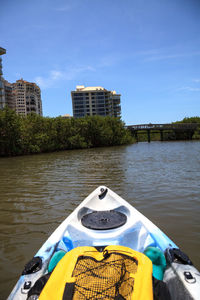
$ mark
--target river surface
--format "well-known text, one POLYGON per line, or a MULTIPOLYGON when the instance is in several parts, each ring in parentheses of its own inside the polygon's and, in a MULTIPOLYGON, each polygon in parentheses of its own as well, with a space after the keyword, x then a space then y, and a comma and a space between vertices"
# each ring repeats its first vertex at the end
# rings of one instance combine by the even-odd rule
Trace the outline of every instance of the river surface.
POLYGON ((189 255, 196 267, 200 270, 200 142, 163 142, 141 143, 128 146, 67 151, 45 154, 0 159, 0 276, 0 299, 6 299, 22 270, 26 262, 30 260, 51 233, 76 207, 87 195, 100 185, 106 185, 132 204, 158 226, 185 252, 189 255))

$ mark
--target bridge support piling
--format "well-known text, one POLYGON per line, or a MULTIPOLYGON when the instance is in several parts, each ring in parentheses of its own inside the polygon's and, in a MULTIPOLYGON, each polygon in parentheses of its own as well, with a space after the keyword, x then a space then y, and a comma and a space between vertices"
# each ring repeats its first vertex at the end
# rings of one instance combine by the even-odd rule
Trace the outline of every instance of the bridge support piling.
POLYGON ((195 132, 190 130, 188 136, 189 134, 189 140, 192 140, 192 137, 194 133, 195 132))
POLYGON ((138 142, 138 133, 139 132, 135 131, 135 137, 137 144, 138 142))
POLYGON ((163 130, 160 130, 160 140, 163 141, 163 130))
POLYGON ((150 143, 150 130, 148 129, 147 131, 148 143, 150 143))

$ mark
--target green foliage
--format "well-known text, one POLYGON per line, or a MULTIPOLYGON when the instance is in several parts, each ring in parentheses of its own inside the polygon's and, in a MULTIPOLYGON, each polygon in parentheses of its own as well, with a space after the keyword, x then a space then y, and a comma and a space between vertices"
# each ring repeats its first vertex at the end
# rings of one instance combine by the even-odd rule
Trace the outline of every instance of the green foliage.
POLYGON ((199 123, 200 125, 200 117, 196 117, 198 116, 194 117, 185 117, 182 121, 178 121, 175 123, 199 123))
POLYGON ((0 156, 19 155, 55 151, 71 149, 80 149, 94 147, 109 146, 126 144, 134 142, 130 132, 125 127, 123 122, 119 118, 94 116, 77 119, 65 119, 61 117, 53 118, 39 116, 35 114, 31 114, 26 117, 19 116, 12 110, 6 108, 0 111, 0 156))
MULTIPOLYGON (((192 139, 196 140, 197 138, 197 140, 200 139, 200 117, 196 116, 194 117, 185 117, 182 121, 178 121, 175 123, 198 123, 199 125, 193 133, 192 135, 192 139)), ((188 134, 184 133, 183 132, 182 139, 187 139, 187 135, 188 134)))
POLYGON ((22 119, 18 116, 16 115, 14 111, 10 110, 7 106, 4 110, 0 110, 0 154, 13 155, 17 154, 21 154, 21 129, 22 119))
POLYGON ((192 137, 192 139, 196 139, 194 140, 199 139, 200 139, 200 124, 195 131, 192 137))

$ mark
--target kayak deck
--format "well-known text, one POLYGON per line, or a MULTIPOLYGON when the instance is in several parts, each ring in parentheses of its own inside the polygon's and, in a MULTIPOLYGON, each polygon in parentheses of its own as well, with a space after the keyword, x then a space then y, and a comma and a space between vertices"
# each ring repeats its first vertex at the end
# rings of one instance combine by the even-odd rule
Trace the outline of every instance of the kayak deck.
POLYGON ((82 202, 74 211, 56 230, 39 251, 36 255, 41 256, 47 246, 59 244, 56 246, 60 249, 65 246, 64 250, 69 250, 68 246, 72 243, 71 247, 107 245, 120 245, 129 247, 137 251, 142 252, 146 247, 151 246, 159 247, 163 251, 169 247, 177 248, 174 242, 170 239, 155 225, 122 198, 110 190, 106 187, 99 187, 82 202), (101 230, 89 229, 82 224, 82 218, 94 212, 100 212, 104 211, 118 212, 126 216, 126 221, 122 226, 109 230, 101 230), (104 190, 104 195, 102 196, 103 192, 104 190))
MULTIPOLYGON (((82 246, 99 246, 118 245, 131 248, 136 251, 143 253, 146 248, 150 246, 159 248, 163 253, 168 249, 178 249, 175 243, 169 238, 155 225, 132 206, 119 196, 108 188, 104 186, 100 186, 94 191, 67 217, 53 233, 43 245, 36 254, 35 257, 40 257, 42 261, 41 269, 36 273, 22 275, 13 290, 8 299, 10 300, 14 299, 25 300, 29 289, 24 288, 27 281, 31 282, 32 287, 37 279, 47 272, 47 268, 52 255, 59 250, 63 250, 67 252, 74 248, 82 246), (113 225, 113 215, 118 219, 122 218, 124 220, 117 220, 113 225), (85 222, 84 218, 89 219, 89 223, 85 222)), ((166 281, 171 281, 171 278, 180 272, 180 278, 184 270, 180 269, 176 271, 176 265, 172 268, 173 262, 166 276, 166 281)), ((198 292, 200 285, 200 278, 197 286, 198 292)))

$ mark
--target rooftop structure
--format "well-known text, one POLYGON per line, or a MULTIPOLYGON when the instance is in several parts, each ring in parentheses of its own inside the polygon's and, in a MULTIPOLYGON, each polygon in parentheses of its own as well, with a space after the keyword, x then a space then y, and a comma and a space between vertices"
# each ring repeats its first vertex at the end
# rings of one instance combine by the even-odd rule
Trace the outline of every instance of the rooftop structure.
POLYGON ((92 87, 86 87, 83 85, 76 86, 76 91, 72 91, 71 93, 73 109, 73 116, 76 118, 83 117, 87 115, 91 116, 94 115, 109 116, 120 117, 121 113, 120 98, 121 95, 116 93, 115 91, 110 91, 100 86, 92 87))
POLYGON ((73 117, 69 114, 64 114, 66 115, 62 115, 61 117, 67 119, 69 119, 73 117))

